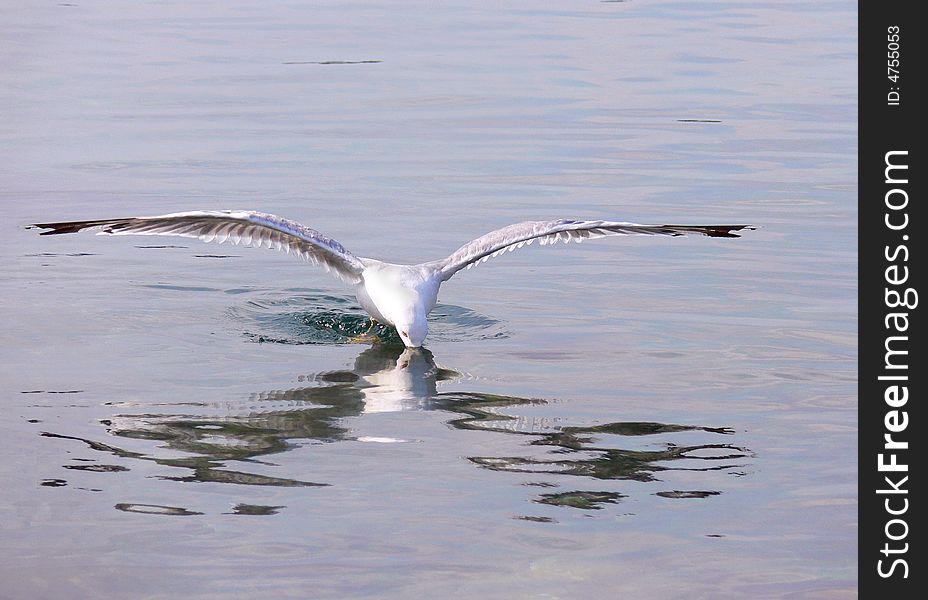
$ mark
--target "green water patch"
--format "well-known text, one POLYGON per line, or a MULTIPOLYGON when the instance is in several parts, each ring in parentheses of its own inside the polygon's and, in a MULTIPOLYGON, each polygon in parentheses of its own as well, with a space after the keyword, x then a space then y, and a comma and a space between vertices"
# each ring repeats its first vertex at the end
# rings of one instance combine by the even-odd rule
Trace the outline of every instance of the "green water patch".
MULTIPOLYGON (((370 317, 352 296, 318 292, 303 292, 295 294, 289 291, 282 294, 268 294, 263 297, 251 299, 229 310, 230 316, 242 326, 244 336, 252 342, 300 345, 315 344, 343 344, 355 341, 377 342, 389 344, 403 344, 394 327, 383 324, 373 324, 370 317)), ((461 341, 502 338, 509 336, 502 322, 460 306, 440 304, 429 314, 429 341, 461 341)))

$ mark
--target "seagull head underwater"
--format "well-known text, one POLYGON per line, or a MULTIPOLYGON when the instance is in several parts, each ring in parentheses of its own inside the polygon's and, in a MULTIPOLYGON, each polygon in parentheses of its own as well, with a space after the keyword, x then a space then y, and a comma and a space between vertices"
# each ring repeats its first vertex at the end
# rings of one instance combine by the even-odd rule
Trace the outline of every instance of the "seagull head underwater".
POLYGON ((421 348, 428 334, 427 316, 435 305, 441 284, 463 269, 468 269, 498 255, 538 242, 542 245, 584 240, 616 235, 651 235, 678 236, 690 234, 718 237, 739 237, 736 231, 754 228, 747 225, 647 225, 625 222, 562 219, 546 221, 526 221, 498 229, 465 244, 444 259, 412 265, 400 265, 354 255, 338 242, 296 222, 269 214, 251 211, 191 211, 158 216, 33 224, 35 228, 46 229, 40 235, 74 233, 85 229, 100 228, 98 234, 117 235, 167 235, 197 238, 205 242, 228 242, 247 246, 273 248, 293 254, 321 267, 353 287, 359 303, 376 322, 394 326, 406 347, 421 348))

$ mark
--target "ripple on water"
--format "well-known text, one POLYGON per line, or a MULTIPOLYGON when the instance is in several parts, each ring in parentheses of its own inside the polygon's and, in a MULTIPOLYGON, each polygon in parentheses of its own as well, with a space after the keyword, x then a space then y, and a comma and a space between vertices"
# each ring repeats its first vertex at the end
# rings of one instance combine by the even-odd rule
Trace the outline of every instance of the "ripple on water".
POLYGON ((114 506, 119 511, 145 514, 175 516, 189 516, 202 515, 203 513, 186 509, 181 507, 165 506, 161 505, 147 504, 119 503, 114 506))
MULTIPOLYGON (((395 328, 380 324, 371 329, 370 318, 353 297, 318 292, 284 296, 274 295, 250 300, 229 310, 230 316, 243 324, 244 335, 254 342, 302 345, 307 344, 342 344, 368 333, 381 342, 402 343, 395 328)), ((502 322, 460 306, 439 303, 429 316, 430 339, 438 341, 466 341, 504 338, 509 336, 502 322)))
POLYGON ((597 510, 602 509, 602 504, 615 503, 625 496, 624 494, 609 492, 572 491, 570 492, 547 494, 542 494, 540 498, 534 501, 539 503, 557 506, 564 506, 588 510, 597 510))
MULTIPOLYGON (((408 441, 394 436, 357 436, 347 422, 368 414, 405 410, 437 410, 448 414, 447 422, 455 431, 505 435, 517 443, 510 452, 469 455, 464 458, 478 468, 513 474, 526 488, 543 488, 532 492, 536 505, 593 512, 621 502, 633 488, 627 482, 656 483, 667 488, 655 492, 658 497, 678 499, 709 498, 721 494, 714 473, 740 477, 754 453, 727 440, 737 434, 731 428, 638 421, 585 424, 534 418, 532 408, 550 404, 546 399, 442 389, 443 383, 461 378, 458 372, 438 366, 428 349, 409 349, 397 344, 375 344, 359 353, 352 368, 300 376, 301 387, 260 391, 220 403, 189 401, 163 406, 167 411, 155 411, 155 405, 118 404, 120 411, 98 422, 105 427, 106 442, 48 431, 39 434, 44 437, 83 443, 90 449, 122 460, 99 461, 100 456, 72 457, 82 464, 63 465, 71 471, 119 474, 131 469, 116 462, 148 461, 175 471, 156 475, 154 479, 190 483, 217 483, 248 487, 322 488, 339 482, 317 482, 288 478, 289 472, 266 460, 268 456, 298 449, 311 454, 313 445, 345 441, 391 443, 408 441), (673 471, 685 471, 691 484, 696 473, 705 473, 700 489, 676 489, 672 483, 659 483, 673 471), (119 446, 121 440, 135 440, 133 451, 119 446)), ((199 514, 178 508, 128 503, 117 505, 117 510, 167 515, 199 514)), ((234 506, 231 514, 272 515, 284 506, 243 503, 234 506)), ((514 518, 554 523, 553 515, 521 515, 514 518)), ((65 479, 45 479, 39 484, 48 487, 67 487, 65 479)))
POLYGON ((224 513, 227 514, 262 516, 273 515, 278 513, 280 509, 285 508, 284 506, 256 505, 239 503, 234 506, 230 513, 224 513))

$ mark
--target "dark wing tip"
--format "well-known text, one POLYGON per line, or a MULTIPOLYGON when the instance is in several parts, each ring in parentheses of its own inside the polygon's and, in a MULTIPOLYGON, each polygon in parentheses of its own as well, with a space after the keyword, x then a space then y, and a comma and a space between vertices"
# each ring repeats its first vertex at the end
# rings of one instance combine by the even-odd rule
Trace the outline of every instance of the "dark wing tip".
POLYGON ((47 230, 39 232, 39 236, 75 233, 87 228, 110 225, 111 226, 125 221, 125 219, 111 219, 109 220, 83 221, 53 222, 51 223, 38 223, 32 224, 26 227, 28 229, 42 229, 47 230))
POLYGON ((741 237, 740 234, 734 232, 748 230, 756 230, 756 227, 749 225, 725 225, 723 226, 712 226, 706 228, 705 235, 712 237, 723 237, 734 238, 741 237))
POLYGON ((83 228, 80 223, 68 222, 63 222, 59 223, 37 223, 27 226, 28 229, 41 229, 46 230, 39 232, 39 235, 50 235, 72 233, 79 231, 83 228))
POLYGON ((711 237, 737 238, 741 236, 736 231, 751 230, 756 230, 758 227, 751 225, 720 225, 698 226, 676 225, 662 225, 677 235, 682 235, 688 233, 693 233, 705 235, 711 237))

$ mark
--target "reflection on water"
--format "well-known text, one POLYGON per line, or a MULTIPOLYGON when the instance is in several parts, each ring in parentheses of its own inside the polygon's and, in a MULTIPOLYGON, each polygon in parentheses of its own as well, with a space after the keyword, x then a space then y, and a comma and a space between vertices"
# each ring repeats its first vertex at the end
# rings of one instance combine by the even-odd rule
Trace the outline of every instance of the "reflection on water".
POLYGON ((179 507, 175 507, 147 504, 119 503, 115 505, 115 509, 125 512, 132 512, 146 514, 171 515, 174 516, 185 516, 202 515, 202 512, 192 511, 179 507))
MULTIPOLYGON (((258 392, 238 401, 240 412, 226 406, 216 415, 207 403, 192 403, 198 414, 147 413, 143 414, 118 414, 101 422, 111 437, 157 442, 149 453, 124 450, 116 444, 45 432, 46 437, 79 440, 94 450, 124 458, 150 461, 184 471, 161 478, 185 482, 214 482, 245 485, 292 487, 330 485, 257 473, 243 466, 268 464, 261 458, 310 445, 353 439, 343 420, 385 411, 438 410, 455 415, 449 422, 458 431, 484 431, 525 438, 522 456, 471 456, 467 459, 478 467, 496 471, 538 474, 543 480, 528 484, 539 487, 556 487, 563 476, 581 477, 589 481, 616 480, 655 481, 659 473, 670 470, 708 471, 737 469, 751 452, 726 442, 681 445, 666 439, 695 431, 726 437, 734 434, 730 429, 644 422, 618 422, 586 426, 560 426, 519 414, 519 408, 546 405, 547 400, 481 393, 439 390, 440 384, 461 378, 457 372, 439 367, 428 350, 378 343, 360 352, 352 369, 324 372, 299 378, 308 385, 291 389, 258 392), (236 469, 227 468, 228 463, 237 463, 236 469), (641 437, 651 442, 642 447, 641 437)), ((584 509, 599 509, 626 496, 612 490, 578 490, 538 495, 537 503, 584 509)), ((192 515, 184 508, 120 504, 119 511, 192 515)), ((240 504, 232 511, 236 514, 263 515, 274 514, 283 507, 240 504)), ((721 493, 717 490, 660 492, 667 498, 704 498, 721 493)), ((84 464, 67 468, 114 473, 128 469, 113 465, 84 464)), ((191 410, 190 402, 172 406, 178 410, 191 410)))
POLYGON ((255 516, 270 515, 276 514, 285 506, 272 506, 258 505, 239 503, 234 506, 231 512, 225 514, 251 515, 255 516))
POLYGON ((571 507, 590 510, 594 509, 597 510, 602 508, 601 504, 612 503, 618 502, 625 495, 613 492, 602 492, 573 491, 569 492, 545 494, 541 495, 537 502, 550 505, 571 507))

